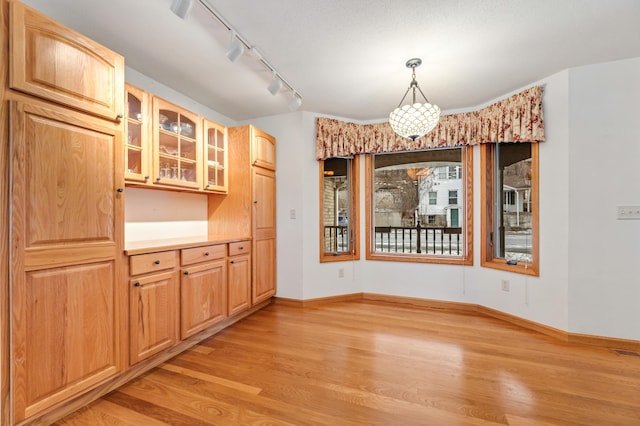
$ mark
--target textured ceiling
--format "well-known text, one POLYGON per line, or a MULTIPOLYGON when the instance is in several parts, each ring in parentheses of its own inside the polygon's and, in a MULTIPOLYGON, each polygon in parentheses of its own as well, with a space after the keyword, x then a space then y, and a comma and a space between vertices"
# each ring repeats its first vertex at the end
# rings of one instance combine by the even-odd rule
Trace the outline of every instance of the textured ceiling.
MULTIPOLYGON (((444 112, 480 105, 564 69, 589 64, 640 56, 640 0, 442 0, 203 0, 220 13, 252 46, 256 46, 274 67, 304 98, 301 109, 358 120, 381 120, 397 105, 410 82, 410 70, 405 67, 406 59, 420 57, 424 64, 416 70, 418 83, 431 102, 439 105, 444 112)), ((179 19, 169 9, 172 0, 23 0, 29 5, 124 55, 128 66, 237 121, 287 112, 291 94, 288 89, 273 97, 266 89, 272 74, 247 53, 233 64, 225 56, 230 37, 226 29, 197 1, 186 20, 179 19)))

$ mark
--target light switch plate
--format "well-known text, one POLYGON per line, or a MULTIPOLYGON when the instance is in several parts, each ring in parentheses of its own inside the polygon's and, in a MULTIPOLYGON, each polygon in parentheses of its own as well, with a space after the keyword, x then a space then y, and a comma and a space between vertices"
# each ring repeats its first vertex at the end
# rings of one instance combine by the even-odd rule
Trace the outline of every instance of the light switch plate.
POLYGON ((617 220, 640 220, 640 205, 618 205, 616 209, 617 215, 617 220))

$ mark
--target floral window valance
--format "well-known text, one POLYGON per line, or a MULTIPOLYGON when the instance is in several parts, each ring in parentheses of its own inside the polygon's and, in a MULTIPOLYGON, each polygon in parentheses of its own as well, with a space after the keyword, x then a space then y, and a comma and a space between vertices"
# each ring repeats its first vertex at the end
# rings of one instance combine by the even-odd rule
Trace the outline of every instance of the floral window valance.
POLYGON ((403 138, 395 134, 387 122, 371 124, 359 124, 327 118, 317 118, 316 156, 318 160, 358 154, 401 151, 503 142, 544 142, 544 129, 542 99, 543 87, 535 86, 477 111, 441 116, 439 123, 430 133, 415 141, 403 138))

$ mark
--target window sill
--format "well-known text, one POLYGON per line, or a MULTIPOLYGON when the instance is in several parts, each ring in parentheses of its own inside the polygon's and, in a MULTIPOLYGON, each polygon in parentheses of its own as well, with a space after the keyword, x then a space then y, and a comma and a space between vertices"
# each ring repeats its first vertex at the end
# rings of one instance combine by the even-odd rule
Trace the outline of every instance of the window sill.
POLYGON ((436 264, 446 264, 457 265, 472 266, 474 261, 470 258, 460 257, 433 256, 410 254, 396 254, 374 253, 367 253, 366 259, 369 260, 390 261, 399 262, 425 263, 436 264))
POLYGON ((494 259, 490 261, 482 261, 480 266, 489 268, 526 275, 533 276, 539 276, 537 265, 532 264, 528 263, 522 263, 514 265, 507 264, 506 260, 500 259, 494 259))

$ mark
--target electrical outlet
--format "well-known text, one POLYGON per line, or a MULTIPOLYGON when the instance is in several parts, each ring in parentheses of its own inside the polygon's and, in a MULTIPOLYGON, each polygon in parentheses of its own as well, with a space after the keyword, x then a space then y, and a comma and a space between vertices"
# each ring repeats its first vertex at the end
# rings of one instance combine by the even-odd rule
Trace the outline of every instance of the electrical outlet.
POLYGON ((501 287, 502 291, 509 292, 510 290, 510 284, 508 280, 502 280, 501 283, 501 287))
POLYGON ((616 207, 617 219, 620 220, 640 220, 640 206, 636 205, 619 205, 616 207))
POLYGON ((339 268, 338 271, 338 276, 339 278, 343 278, 344 276, 344 270, 343 268, 339 268))

